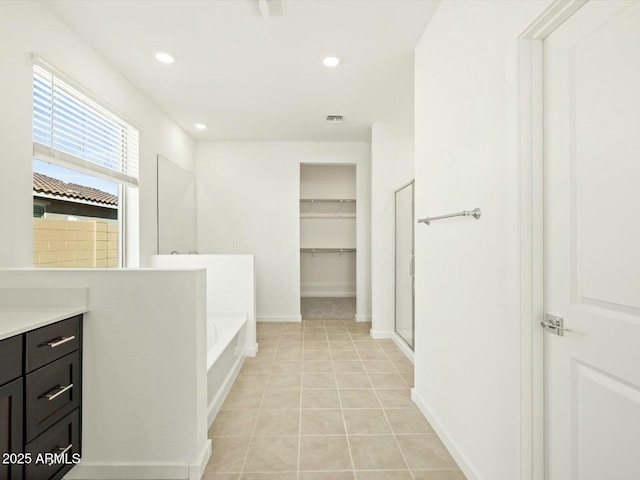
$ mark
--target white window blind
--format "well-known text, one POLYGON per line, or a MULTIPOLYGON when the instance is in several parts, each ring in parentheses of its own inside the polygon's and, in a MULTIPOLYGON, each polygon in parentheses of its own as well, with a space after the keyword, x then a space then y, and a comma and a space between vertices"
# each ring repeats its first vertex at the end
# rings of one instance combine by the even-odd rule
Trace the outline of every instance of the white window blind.
POLYGON ((138 186, 139 131, 40 66, 35 65, 33 77, 33 130, 34 156, 44 160, 49 160, 89 174, 132 186, 138 186))

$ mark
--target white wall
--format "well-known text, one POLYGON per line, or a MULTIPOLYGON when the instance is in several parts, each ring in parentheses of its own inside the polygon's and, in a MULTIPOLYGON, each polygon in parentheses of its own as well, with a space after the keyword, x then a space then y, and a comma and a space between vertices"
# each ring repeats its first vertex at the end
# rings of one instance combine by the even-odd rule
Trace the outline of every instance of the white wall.
MULTIPOLYGON (((351 218, 330 219, 328 218, 300 218, 301 238, 301 248, 356 248, 357 244, 357 227, 356 223, 357 219, 351 218)), ((333 208, 337 208, 336 204, 333 204, 333 208)), ((355 281, 355 270, 353 279, 355 281)))
POLYGON ((357 178, 358 222, 357 226, 358 270, 358 314, 370 317, 369 243, 370 196, 370 145, 365 143, 298 143, 276 142, 204 142, 196 144, 196 162, 198 205, 198 251, 203 254, 246 253, 256 255, 257 321, 281 320, 297 322, 300 318, 300 229, 299 225, 300 163, 356 164, 357 178))
POLYGON ((314 252, 302 252, 300 260, 301 266, 301 297, 356 297, 356 252, 350 252, 314 252))
POLYGON ((414 398, 443 438, 470 480, 512 480, 520 478, 519 463, 520 342, 519 331, 519 177, 516 144, 516 38, 546 6, 549 2, 443 1, 416 48, 416 113, 415 126, 416 148, 416 217, 424 217, 480 207, 482 219, 457 218, 416 226, 416 337, 414 398))
POLYGON ((201 467, 208 459, 211 446, 207 436, 207 416, 205 270, 164 271, 160 270, 111 270, 19 269, 15 270, 0 270, 0 289, 88 289, 88 312, 84 317, 83 366, 83 461, 65 478, 200 479, 201 467))
POLYGON ((253 255, 156 255, 151 257, 151 265, 156 268, 206 268, 206 275, 207 305, 206 309, 208 314, 215 314, 216 318, 224 319, 226 314, 233 318, 236 314, 240 314, 247 319, 247 325, 246 354, 252 356, 256 355, 256 322, 255 299, 256 294, 255 275, 255 259, 253 255))
POLYGON ((362 156, 357 160, 356 185, 357 198, 356 213, 356 263, 356 286, 357 290, 356 307, 356 321, 371 321, 371 148, 370 143, 361 146, 362 156))
MULTIPOLYGON (((0 141, 2 145, 2 157, 0 161, 0 177, 2 181, 0 192, 0 220, 3 233, 0 237, 0 266, 31 266, 33 261, 32 246, 32 66, 25 56, 30 52, 37 53, 116 112, 126 117, 143 128, 140 141, 140 189, 129 194, 132 210, 129 217, 134 225, 139 212, 139 245, 134 241, 128 254, 129 263, 134 266, 138 260, 145 266, 150 255, 156 253, 156 157, 158 153, 189 170, 193 170, 193 141, 181 128, 171 121, 77 35, 71 31, 40 2, 0 2, 0 120, 0 141)), ((158 75, 162 74, 162 66, 158 65, 158 75)))
POLYGON ((300 194, 301 198, 328 198, 339 199, 356 198, 356 168, 352 165, 325 165, 301 164, 300 187, 300 194))
POLYGON ((371 275, 372 285, 372 333, 374 337, 390 337, 394 330, 395 302, 395 190, 414 179, 414 134, 413 125, 381 123, 372 125, 372 175, 371 221, 372 239, 371 243, 372 267, 371 275))
POLYGON ((158 195, 157 204, 158 214, 157 218, 158 238, 158 253, 163 254, 170 254, 173 250, 185 255, 196 250, 196 210, 196 187, 195 176, 193 172, 184 168, 162 156, 158 156, 157 167, 157 185, 158 195))

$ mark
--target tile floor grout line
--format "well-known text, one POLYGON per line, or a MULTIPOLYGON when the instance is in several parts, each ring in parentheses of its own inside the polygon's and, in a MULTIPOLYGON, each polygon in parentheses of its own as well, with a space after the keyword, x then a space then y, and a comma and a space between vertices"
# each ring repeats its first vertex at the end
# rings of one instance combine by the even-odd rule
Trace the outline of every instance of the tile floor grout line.
MULTIPOLYGON (((305 322, 303 318, 302 356, 302 368, 300 404, 300 425, 299 438, 298 461, 298 467, 297 476, 298 480, 300 480, 301 474, 301 451, 302 429, 302 400, 304 389, 305 367, 305 362, 306 358, 305 354, 306 350, 306 345, 307 341, 317 341, 315 340, 307 340, 307 335, 306 334, 308 322, 309 321, 305 322)), ((326 337, 326 328, 324 320, 320 320, 323 326, 324 334, 326 337)))
MULTIPOLYGON (((413 387, 409 385, 403 375, 399 370, 392 358, 387 354, 386 350, 382 349, 385 355, 392 365, 395 370, 400 376, 403 380, 407 387, 411 389, 413 387)), ((413 364, 414 365, 408 358, 406 360, 413 364)), ((414 377, 415 379, 415 375, 414 373, 414 377)), ((400 351, 402 350, 397 349, 400 351)))
MULTIPOLYGON (((369 373, 365 368, 365 373, 367 376, 377 399, 386 421, 389 426, 391 433, 404 462, 407 470, 412 480, 415 480, 415 478, 411 470, 410 470, 408 462, 403 450, 398 440, 393 427, 388 417, 384 407, 381 401, 377 391, 372 381, 369 373)), ((387 358, 390 362, 390 359, 384 350, 379 346, 378 342, 374 339, 379 348, 381 348, 387 358)), ((358 352, 359 357, 361 352, 358 352)), ((395 369, 395 365, 391 362, 394 367, 395 369)), ((364 363, 363 366, 364 369, 364 363)))
POLYGON ((304 332, 305 330, 304 317, 301 322, 302 324, 302 351, 300 363, 300 400, 298 403, 299 410, 298 415, 298 459, 296 463, 296 479, 300 480, 300 450, 302 447, 302 382, 304 382, 304 332))
MULTIPOLYGON (((357 356, 360 363, 366 375, 367 372, 359 351, 356 345, 356 343, 353 339, 353 338, 350 331, 349 335, 353 344, 353 347, 357 356)), ((376 400, 377 400, 380 407, 382 410, 382 406, 376 394, 376 400)), ((374 390, 373 387, 370 377, 367 376, 368 379, 371 385, 372 390, 374 390)), ((349 436, 347 436, 347 441, 350 447, 350 443, 349 436)), ((355 464, 354 466, 354 471, 355 469, 355 464)), ((374 393, 375 395, 375 390, 374 393)))
MULTIPOLYGON (((388 418, 386 411, 383 409, 384 414, 391 427, 396 443, 398 446, 407 466, 408 471, 410 476, 412 480, 416 480, 412 470, 409 468, 409 464, 403 451, 398 440, 398 436, 395 432, 388 418)), ((376 341, 382 350, 385 356, 391 364, 395 370, 397 374, 401 377, 407 388, 412 389, 408 385, 406 381, 391 358, 383 348, 379 345, 379 341, 377 339, 376 341)))
MULTIPOLYGON (((267 383, 264 387, 259 405, 258 404, 257 414, 249 440, 241 468, 239 478, 241 478, 244 473, 245 468, 249 453, 255 434, 256 427, 261 414, 262 406, 264 399, 267 390, 268 382, 271 376, 271 372, 273 368, 273 364, 279 348, 279 344, 280 336, 278 336, 278 345, 272 358, 268 376, 267 377, 267 383)), ((282 332, 283 324, 280 327, 280 333, 282 332)))
MULTIPOLYGON (((337 379, 333 357, 330 350, 330 359, 331 366, 335 380, 336 384, 336 390, 340 409, 340 413, 342 418, 345 435, 350 460, 354 479, 356 478, 355 469, 355 465, 351 448, 346 422, 342 400, 340 395, 340 391, 337 379)), ((346 327, 343 320, 342 324, 346 327)))

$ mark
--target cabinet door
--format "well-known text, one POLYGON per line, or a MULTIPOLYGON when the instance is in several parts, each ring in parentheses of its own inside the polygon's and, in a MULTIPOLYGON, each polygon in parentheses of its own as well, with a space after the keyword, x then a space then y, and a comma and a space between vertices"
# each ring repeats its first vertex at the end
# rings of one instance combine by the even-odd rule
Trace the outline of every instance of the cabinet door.
POLYGON ((22 459, 13 454, 20 454, 23 450, 23 379, 18 379, 0 388, 0 454, 3 456, 0 459, 0 480, 21 480, 23 477, 23 467, 20 463, 22 459))
POLYGON ((0 385, 2 385, 16 379, 22 375, 23 351, 23 335, 19 335, 0 341, 0 385))

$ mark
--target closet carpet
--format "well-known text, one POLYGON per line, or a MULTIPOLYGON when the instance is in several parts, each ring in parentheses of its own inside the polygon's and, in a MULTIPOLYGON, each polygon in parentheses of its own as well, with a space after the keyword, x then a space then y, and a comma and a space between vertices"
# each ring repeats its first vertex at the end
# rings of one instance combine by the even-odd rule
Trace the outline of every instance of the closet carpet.
POLYGON ((440 440, 410 398, 410 388, 413 384, 413 366, 391 340, 372 340, 369 335, 370 324, 352 321, 318 319, 299 323, 258 323, 259 354, 254 358, 247 358, 241 371, 209 432, 214 449, 203 479, 208 480, 466 480, 440 440))
POLYGON ((356 312, 356 297, 301 297, 301 313, 303 319, 354 319, 356 312))

